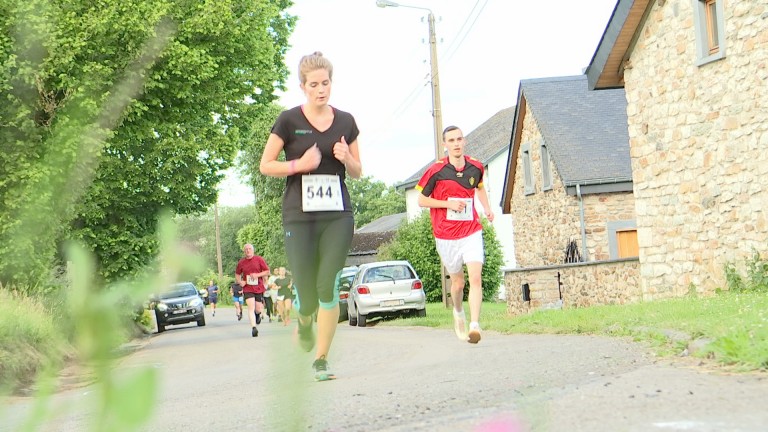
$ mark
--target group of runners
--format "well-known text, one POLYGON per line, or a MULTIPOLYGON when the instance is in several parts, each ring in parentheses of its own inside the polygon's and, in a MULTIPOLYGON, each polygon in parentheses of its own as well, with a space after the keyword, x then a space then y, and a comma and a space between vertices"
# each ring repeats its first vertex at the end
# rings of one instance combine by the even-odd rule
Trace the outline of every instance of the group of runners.
MULTIPOLYGON (((339 317, 339 296, 335 281, 345 262, 354 231, 352 205, 345 181, 346 177, 359 178, 362 174, 358 139, 359 131, 353 116, 330 105, 333 65, 319 51, 301 58, 299 66, 300 86, 306 97, 306 103, 282 112, 274 123, 260 161, 260 172, 267 176, 286 177, 286 186, 283 198, 282 217, 286 255, 296 289, 297 323, 295 330, 299 345, 306 352, 315 350, 313 366, 315 380, 323 381, 337 378, 329 366, 328 357, 339 317), (317 332, 313 328, 313 315, 317 316, 317 332), (285 160, 278 160, 282 152, 285 160)), ((442 138, 447 155, 430 166, 418 183, 419 205, 429 209, 438 253, 450 277, 455 335, 461 340, 476 344, 482 339, 479 320, 482 298, 481 274, 484 257, 482 227, 475 203, 476 197, 489 221, 494 219, 483 184, 484 168, 482 163, 464 154, 466 142, 462 130, 450 125, 443 131, 442 138), (463 306, 465 285, 463 268, 466 264, 469 282, 468 299, 470 314, 468 327, 463 306)), ((264 309, 263 294, 267 289, 264 280, 270 276, 270 270, 263 258, 254 254, 253 244, 245 244, 245 257, 238 263, 235 273, 236 282, 243 290, 254 337, 258 335, 257 324, 264 309)))

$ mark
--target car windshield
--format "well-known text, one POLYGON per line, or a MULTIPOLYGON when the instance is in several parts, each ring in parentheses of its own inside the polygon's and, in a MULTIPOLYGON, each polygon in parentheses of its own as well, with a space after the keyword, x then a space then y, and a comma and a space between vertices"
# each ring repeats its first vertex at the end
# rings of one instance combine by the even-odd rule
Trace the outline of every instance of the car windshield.
POLYGON ((389 265, 370 269, 369 269, 365 276, 364 283, 370 283, 388 281, 406 280, 415 278, 409 267, 405 265, 389 265))
POLYGON ((193 284, 181 284, 172 287, 167 291, 161 293, 159 297, 162 299, 166 299, 178 297, 183 297, 197 295, 198 293, 193 284))

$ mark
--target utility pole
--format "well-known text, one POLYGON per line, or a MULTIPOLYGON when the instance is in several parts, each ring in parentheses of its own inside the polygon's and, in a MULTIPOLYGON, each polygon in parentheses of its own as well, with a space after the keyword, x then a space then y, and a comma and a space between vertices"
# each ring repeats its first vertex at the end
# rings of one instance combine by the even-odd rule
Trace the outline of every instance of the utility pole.
MULTIPOLYGON (((430 76, 431 80, 432 102, 432 112, 433 118, 435 161, 439 160, 443 157, 442 144, 442 116, 437 55, 435 23, 435 18, 431 9, 427 8, 402 4, 389 0, 376 0, 376 5, 381 8, 390 7, 403 7, 428 11, 428 22, 430 53, 430 65, 431 69, 430 76)), ((443 304, 447 307, 452 307, 452 302, 449 298, 449 291, 446 286, 446 271, 441 262, 441 284, 443 304)))
POLYGON ((218 204, 216 203, 214 204, 215 218, 215 231, 216 243, 217 261, 218 267, 219 281, 223 280, 223 271, 222 258, 220 236, 220 228, 219 217, 218 204))
MULTIPOLYGON (((428 19, 430 54, 432 101, 432 108, 435 148, 435 161, 439 160, 443 157, 442 144, 442 117, 437 54, 435 23, 435 17, 431 10, 429 10, 428 19)), ((450 293, 447 287, 446 270, 441 262, 441 281, 442 299, 445 307, 449 309, 452 305, 452 299, 450 299, 450 293)))

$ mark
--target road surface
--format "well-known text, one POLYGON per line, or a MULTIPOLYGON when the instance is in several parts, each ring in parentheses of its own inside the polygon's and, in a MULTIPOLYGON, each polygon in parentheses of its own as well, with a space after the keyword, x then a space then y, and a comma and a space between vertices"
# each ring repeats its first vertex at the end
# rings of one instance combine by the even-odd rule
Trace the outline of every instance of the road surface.
MULTIPOLYGON (((120 377, 148 367, 160 372, 156 409, 140 431, 484 431, 505 432, 534 431, 645 432, 649 431, 754 432, 768 430, 768 377, 764 374, 720 374, 676 359, 657 359, 646 346, 623 339, 586 336, 484 334, 478 346, 458 341, 451 331, 417 327, 391 327, 375 325, 360 329, 341 322, 329 360, 338 380, 318 383, 311 380, 311 355, 300 352, 293 342, 293 328, 278 323, 262 323, 260 336, 252 339, 247 319, 237 322, 232 311, 221 308, 215 318, 207 312, 207 327, 189 325, 170 327, 165 333, 152 335, 134 352, 120 359, 114 372, 120 377)), ((53 407, 68 407, 54 420, 47 421, 40 430, 63 432, 88 430, 94 403, 88 401, 96 392, 92 385, 72 387, 55 395, 53 407)), ((0 416, 0 431, 16 431, 31 412, 32 398, 18 397, 5 401, 0 416)))

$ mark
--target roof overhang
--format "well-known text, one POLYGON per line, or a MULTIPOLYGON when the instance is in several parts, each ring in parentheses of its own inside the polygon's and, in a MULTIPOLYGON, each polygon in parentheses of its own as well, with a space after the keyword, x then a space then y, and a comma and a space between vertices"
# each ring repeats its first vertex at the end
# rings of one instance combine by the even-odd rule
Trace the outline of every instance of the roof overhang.
POLYGON ((656 0, 619 0, 615 8, 595 53, 585 73, 588 79, 589 90, 617 88, 624 88, 624 71, 627 66, 631 52, 637 39, 638 31, 642 26, 652 6, 656 0))

